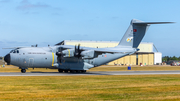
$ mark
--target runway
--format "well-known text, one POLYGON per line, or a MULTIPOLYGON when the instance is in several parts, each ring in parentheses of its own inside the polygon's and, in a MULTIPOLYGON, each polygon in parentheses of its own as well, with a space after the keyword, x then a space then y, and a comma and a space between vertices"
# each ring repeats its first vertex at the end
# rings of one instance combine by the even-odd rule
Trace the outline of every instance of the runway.
POLYGON ((93 75, 153 75, 168 74, 180 74, 180 71, 99 71, 95 72, 93 71, 89 71, 85 73, 66 73, 50 72, 41 72, 37 71, 39 72, 28 72, 24 73, 18 72, 10 72, 12 73, 6 72, 2 72, 1 71, 0 76, 78 76, 93 75))

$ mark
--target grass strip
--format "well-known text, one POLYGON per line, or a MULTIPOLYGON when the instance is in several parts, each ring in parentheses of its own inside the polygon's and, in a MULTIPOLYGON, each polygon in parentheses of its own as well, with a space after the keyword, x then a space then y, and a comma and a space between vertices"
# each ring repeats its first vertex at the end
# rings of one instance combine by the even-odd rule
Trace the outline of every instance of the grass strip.
POLYGON ((154 101, 155 100, 180 100, 180 75, 129 75, 125 76, 61 76, 27 77, 0 77, 0 100, 23 100, 30 101, 34 100, 38 101, 39 100, 51 101, 68 100, 76 100, 80 101, 89 100, 87 101, 96 100, 113 100, 117 101, 122 100, 129 100, 127 101, 135 100, 139 101, 144 100, 154 101))

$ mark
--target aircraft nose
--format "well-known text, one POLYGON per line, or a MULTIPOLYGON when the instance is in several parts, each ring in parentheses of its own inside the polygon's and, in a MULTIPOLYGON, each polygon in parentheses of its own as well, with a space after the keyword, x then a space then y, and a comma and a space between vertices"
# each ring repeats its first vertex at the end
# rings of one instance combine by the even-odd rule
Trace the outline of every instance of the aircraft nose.
POLYGON ((4 61, 8 64, 6 65, 10 65, 10 54, 8 54, 4 57, 4 61))

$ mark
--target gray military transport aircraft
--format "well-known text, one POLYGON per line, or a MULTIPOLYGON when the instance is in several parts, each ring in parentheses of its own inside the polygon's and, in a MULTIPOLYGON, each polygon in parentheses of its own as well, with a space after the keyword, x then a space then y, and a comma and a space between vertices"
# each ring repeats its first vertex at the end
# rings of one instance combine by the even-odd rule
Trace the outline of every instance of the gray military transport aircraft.
POLYGON ((7 54, 4 58, 8 65, 13 65, 18 66, 21 70, 22 73, 25 73, 27 68, 41 68, 58 69, 59 72, 63 72, 68 73, 68 72, 73 73, 83 73, 90 69, 91 68, 99 66, 105 64, 109 62, 125 56, 130 55, 134 53, 140 49, 137 48, 139 44, 144 36, 150 24, 158 24, 173 23, 171 22, 145 22, 138 20, 134 19, 130 21, 130 25, 123 37, 119 43, 116 47, 106 48, 98 48, 80 47, 80 45, 76 46, 64 45, 58 45, 46 47, 18 47, 14 48, 11 52, 7 54))

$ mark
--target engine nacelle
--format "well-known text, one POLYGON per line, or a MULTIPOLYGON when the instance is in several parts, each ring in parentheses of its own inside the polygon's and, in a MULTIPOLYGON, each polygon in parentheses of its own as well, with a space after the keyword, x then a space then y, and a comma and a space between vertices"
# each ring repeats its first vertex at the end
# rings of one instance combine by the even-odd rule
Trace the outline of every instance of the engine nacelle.
POLYGON ((90 50, 88 51, 83 51, 81 54, 82 57, 83 55, 83 58, 94 58, 95 54, 93 53, 95 53, 94 50, 90 50))
POLYGON ((64 50, 62 51, 63 57, 74 57, 74 49, 66 49, 68 50, 64 50))

